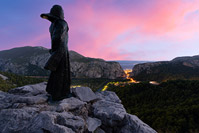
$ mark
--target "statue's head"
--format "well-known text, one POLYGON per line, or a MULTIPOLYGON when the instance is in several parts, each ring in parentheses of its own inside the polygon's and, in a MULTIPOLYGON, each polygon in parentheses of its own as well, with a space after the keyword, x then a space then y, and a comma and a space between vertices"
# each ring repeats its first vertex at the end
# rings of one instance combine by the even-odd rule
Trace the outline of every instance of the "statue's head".
POLYGON ((50 13, 45 13, 40 15, 42 18, 50 20, 50 21, 54 19, 64 19, 64 12, 61 6, 59 5, 55 5, 51 8, 50 13))

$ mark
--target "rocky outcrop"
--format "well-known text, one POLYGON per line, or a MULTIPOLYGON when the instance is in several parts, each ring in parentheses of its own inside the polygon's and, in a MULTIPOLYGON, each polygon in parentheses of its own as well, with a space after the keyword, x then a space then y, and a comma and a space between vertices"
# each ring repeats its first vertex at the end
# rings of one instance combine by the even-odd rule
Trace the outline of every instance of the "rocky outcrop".
POLYGON ((152 69, 154 67, 164 64, 168 64, 168 62, 166 61, 162 62, 156 62, 146 63, 138 64, 133 67, 132 72, 130 75, 131 77, 135 77, 140 74, 140 73, 144 71, 145 73, 149 74, 153 72, 152 69))
POLYGON ((119 63, 115 62, 97 61, 81 62, 73 61, 71 58, 71 68, 72 76, 78 78, 86 78, 84 77, 91 78, 110 78, 108 79, 122 78, 126 76, 124 72, 119 63))
POLYGON ((1 74, 0 73, 0 78, 4 79, 2 80, 7 80, 9 78, 5 76, 1 74))
MULTIPOLYGON (((49 71, 47 71, 43 69, 45 64, 50 56, 48 49, 41 47, 22 47, 20 48, 15 48, 10 50, 0 51, 0 71, 6 71, 18 74, 34 76, 45 76, 49 74, 49 71)), ((121 78, 126 76, 122 68, 119 63, 115 62, 110 62, 99 59, 85 57, 81 55, 74 51, 69 51, 71 64, 71 73, 72 77, 77 78, 107 78, 112 79, 121 78)))
POLYGON ((10 90, 8 93, 0 91, 0 133, 11 133, 15 132, 26 133, 88 133, 150 133, 156 133, 156 131, 151 128, 135 116, 127 113, 120 100, 114 92, 107 91, 103 92, 99 92, 95 93, 90 90, 90 88, 84 87, 73 88, 72 90, 74 97, 67 98, 57 102, 48 102, 48 95, 45 90, 46 82, 38 84, 32 85, 28 85, 10 90), (91 98, 85 98, 91 95, 91 98), (86 92, 84 97, 84 91, 86 92), (79 91, 82 89, 83 91, 79 91))
POLYGON ((194 56, 190 57, 178 57, 170 61, 164 61, 148 63, 138 64, 133 67, 133 70, 131 74, 129 75, 132 77, 136 80, 142 81, 146 80, 151 81, 153 80, 158 81, 162 81, 176 79, 195 79, 199 78, 198 74, 199 74, 198 69, 199 71, 199 56, 194 56))

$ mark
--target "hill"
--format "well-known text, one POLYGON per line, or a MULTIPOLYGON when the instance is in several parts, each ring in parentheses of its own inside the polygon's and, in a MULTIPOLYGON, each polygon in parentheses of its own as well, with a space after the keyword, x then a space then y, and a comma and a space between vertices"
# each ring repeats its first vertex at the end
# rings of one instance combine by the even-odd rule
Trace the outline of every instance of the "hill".
MULTIPOLYGON (((9 72, 22 75, 35 76, 45 76, 49 74, 49 71, 44 70, 43 68, 49 57, 50 57, 49 50, 43 47, 33 47, 27 46, 25 47, 21 47, 15 48, 8 50, 0 51, 0 71, 9 72)), ((119 63, 115 62, 109 62, 102 59, 100 59, 85 57, 74 51, 69 51, 70 58, 71 64, 71 73, 72 77, 77 78, 105 78, 112 79, 121 78, 125 77, 125 74, 121 67, 119 63)))
POLYGON ((132 84, 112 85, 108 86, 108 91, 114 91, 122 101, 122 102, 128 113, 135 114, 150 126, 155 129, 159 133, 199 133, 199 101, 199 81, 179 80, 174 81, 170 81, 164 82, 159 85, 153 85, 146 82, 137 84, 132 84))
POLYGON ((194 80, 199 79, 199 57, 198 55, 196 56, 188 57, 190 56, 184 57, 178 57, 170 61, 164 61, 148 63, 138 64, 133 67, 133 71, 131 75, 135 80, 142 81, 159 81, 159 82, 168 80, 185 79, 190 79, 194 80))

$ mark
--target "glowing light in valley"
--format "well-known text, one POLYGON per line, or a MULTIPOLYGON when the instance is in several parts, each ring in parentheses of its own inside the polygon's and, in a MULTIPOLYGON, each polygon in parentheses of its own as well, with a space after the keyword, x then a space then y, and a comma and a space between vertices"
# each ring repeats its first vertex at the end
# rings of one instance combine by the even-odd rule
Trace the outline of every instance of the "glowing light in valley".
POLYGON ((135 81, 134 79, 130 77, 130 73, 133 71, 130 69, 125 69, 124 71, 126 75, 126 79, 130 80, 131 81, 121 82, 110 82, 106 84, 102 90, 102 91, 106 91, 107 90, 109 85, 119 86, 120 84, 121 87, 125 85, 125 84, 132 83, 139 83, 139 81, 135 81))
POLYGON ((135 83, 139 83, 139 81, 135 81, 134 79, 130 77, 130 73, 133 71, 130 69, 125 69, 124 71, 127 76, 126 75, 126 79, 129 79, 131 81, 129 82, 135 83))
POLYGON ((159 83, 155 81, 151 81, 148 83, 155 85, 159 85, 159 83))
POLYGON ((71 87, 71 88, 82 87, 81 85, 74 85, 72 86, 71 87))

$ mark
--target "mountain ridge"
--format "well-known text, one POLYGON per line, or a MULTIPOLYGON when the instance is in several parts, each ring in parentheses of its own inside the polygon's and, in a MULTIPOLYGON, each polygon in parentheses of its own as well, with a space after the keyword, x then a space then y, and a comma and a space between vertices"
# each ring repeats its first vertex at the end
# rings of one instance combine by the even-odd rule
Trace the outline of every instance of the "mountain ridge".
MULTIPOLYGON (((0 71, 12 72, 12 73, 31 76, 44 76, 49 75, 49 71, 44 70, 43 68, 45 64, 50 56, 49 51, 48 49, 40 46, 38 47, 24 46, 26 47, 19 47, 8 50, 6 50, 0 51, 0 71)), ((71 64, 71 75, 76 78, 110 78, 108 79, 124 78, 125 74, 121 67, 119 63, 115 62, 109 62, 102 59, 98 59, 94 58, 86 57, 74 51, 69 51, 70 58, 71 64)))
POLYGON ((194 55, 196 56, 189 56, 177 57, 170 61, 163 61, 148 63, 138 64, 133 67, 133 71, 131 74, 131 78, 132 76, 135 80, 142 81, 159 81, 159 82, 167 80, 184 79, 199 79, 199 55, 194 55))

